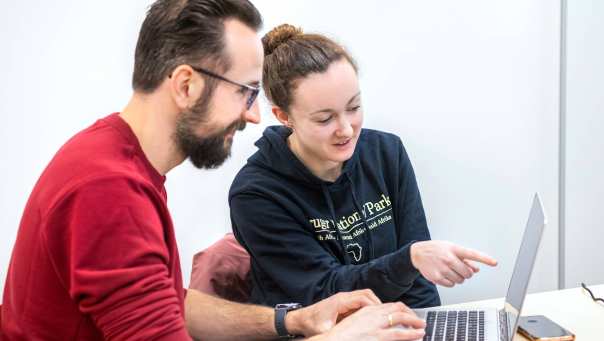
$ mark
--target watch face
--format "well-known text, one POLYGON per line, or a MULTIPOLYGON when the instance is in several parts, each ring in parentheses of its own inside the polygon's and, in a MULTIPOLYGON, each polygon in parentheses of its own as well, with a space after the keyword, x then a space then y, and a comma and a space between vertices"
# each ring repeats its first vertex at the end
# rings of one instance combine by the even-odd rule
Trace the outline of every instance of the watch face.
POLYGON ((274 307, 277 309, 285 309, 289 311, 292 310, 298 309, 302 307, 302 305, 298 303, 280 303, 282 304, 278 304, 274 307))

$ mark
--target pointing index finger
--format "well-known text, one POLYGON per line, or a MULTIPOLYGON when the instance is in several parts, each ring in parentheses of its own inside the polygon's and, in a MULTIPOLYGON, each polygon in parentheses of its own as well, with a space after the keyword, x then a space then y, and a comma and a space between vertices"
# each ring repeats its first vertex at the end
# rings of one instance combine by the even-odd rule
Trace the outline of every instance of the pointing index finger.
POLYGON ((493 258, 481 252, 474 250, 461 247, 456 252, 459 257, 465 260, 471 260, 485 264, 491 266, 497 266, 497 261, 493 258))

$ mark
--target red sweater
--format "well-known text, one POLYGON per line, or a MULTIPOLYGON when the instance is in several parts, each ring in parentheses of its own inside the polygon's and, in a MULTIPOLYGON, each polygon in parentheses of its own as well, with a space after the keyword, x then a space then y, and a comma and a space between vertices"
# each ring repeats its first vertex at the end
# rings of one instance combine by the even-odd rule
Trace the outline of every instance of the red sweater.
POLYGON ((149 163, 129 126, 116 114, 112 114, 76 135, 61 148, 47 167, 34 187, 23 214, 11 259, 4 291, 2 310, 2 331, 6 340, 190 340, 184 325, 184 292, 178 254, 173 227, 166 203, 165 180, 149 163))

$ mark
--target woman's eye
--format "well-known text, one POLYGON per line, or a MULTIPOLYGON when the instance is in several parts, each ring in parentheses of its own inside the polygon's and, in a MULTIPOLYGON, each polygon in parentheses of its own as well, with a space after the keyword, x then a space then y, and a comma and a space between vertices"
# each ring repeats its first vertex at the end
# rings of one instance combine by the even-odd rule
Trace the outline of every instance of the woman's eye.
POLYGON ((322 123, 326 123, 331 120, 331 116, 323 120, 320 120, 317 122, 322 123))
POLYGON ((358 111, 361 107, 360 105, 358 106, 356 106, 348 109, 348 111, 354 112, 358 111))

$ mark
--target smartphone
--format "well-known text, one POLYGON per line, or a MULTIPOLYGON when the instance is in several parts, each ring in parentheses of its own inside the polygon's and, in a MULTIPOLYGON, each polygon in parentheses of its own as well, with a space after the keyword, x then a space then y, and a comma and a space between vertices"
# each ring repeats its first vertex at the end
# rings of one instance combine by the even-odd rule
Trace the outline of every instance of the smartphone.
POLYGON ((542 315, 536 315, 532 316, 520 316, 518 330, 520 334, 532 341, 571 341, 575 340, 575 335, 546 317, 542 315))

